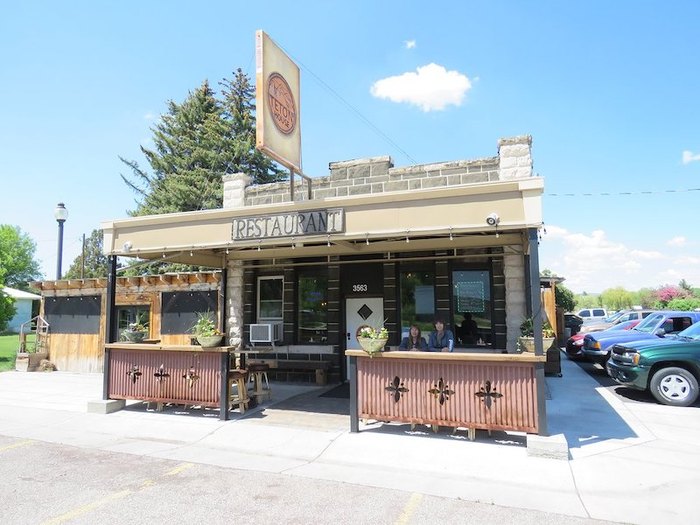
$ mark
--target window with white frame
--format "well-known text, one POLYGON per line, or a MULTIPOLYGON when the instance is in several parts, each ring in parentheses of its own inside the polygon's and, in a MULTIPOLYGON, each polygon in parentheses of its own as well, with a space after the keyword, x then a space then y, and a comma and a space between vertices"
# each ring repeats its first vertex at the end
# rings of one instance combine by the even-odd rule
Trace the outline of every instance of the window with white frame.
POLYGON ((258 302, 257 309, 257 318, 258 322, 273 320, 283 320, 283 301, 284 281, 283 276, 260 276, 257 282, 258 286, 257 293, 258 302))

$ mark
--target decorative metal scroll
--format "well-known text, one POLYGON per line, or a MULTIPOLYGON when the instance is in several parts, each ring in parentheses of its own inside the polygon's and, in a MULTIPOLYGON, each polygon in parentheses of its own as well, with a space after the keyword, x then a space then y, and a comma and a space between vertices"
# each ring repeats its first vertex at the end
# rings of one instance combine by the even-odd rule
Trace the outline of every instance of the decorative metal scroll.
POLYGON ((491 408, 491 403, 504 396, 500 393, 494 388, 492 388, 492 384, 490 380, 487 380, 482 388, 480 386, 480 391, 475 393, 476 396, 480 398, 487 408, 491 408))
POLYGON ((439 400, 439 404, 443 406, 446 401, 449 401, 450 396, 454 394, 454 390, 449 389, 449 387, 444 381, 442 377, 440 377, 438 382, 434 384, 434 387, 427 391, 435 397, 435 398, 439 400))
POLYGON ((392 382, 387 386, 385 388, 386 391, 390 392, 393 397, 395 402, 398 403, 401 398, 403 393, 405 393, 409 391, 400 380, 399 376, 395 376, 392 382))
POLYGON ((134 364, 133 364, 131 369, 127 372, 127 376, 131 379, 132 384, 135 384, 138 379, 142 374, 139 369, 138 365, 134 364))
POLYGON ((160 382, 161 382, 166 378, 170 377, 170 374, 165 371, 164 364, 163 365, 162 363, 157 372, 154 373, 154 377, 160 382))
POLYGON ((187 380, 188 381, 188 385, 190 389, 193 388, 194 384, 200 379, 200 377, 196 372, 194 366, 191 366, 185 375, 182 376, 182 378, 187 380))

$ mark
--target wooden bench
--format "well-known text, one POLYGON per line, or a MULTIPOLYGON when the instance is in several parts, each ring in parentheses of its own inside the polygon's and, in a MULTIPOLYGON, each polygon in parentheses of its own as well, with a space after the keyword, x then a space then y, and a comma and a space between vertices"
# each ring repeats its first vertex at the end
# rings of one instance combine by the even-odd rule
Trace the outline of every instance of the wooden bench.
POLYGON ((269 364, 271 371, 279 370, 280 371, 311 371, 315 372, 316 385, 323 386, 327 384, 327 379, 328 371, 331 367, 331 363, 327 361, 307 360, 293 360, 271 359, 262 359, 252 358, 247 361, 248 363, 269 364))

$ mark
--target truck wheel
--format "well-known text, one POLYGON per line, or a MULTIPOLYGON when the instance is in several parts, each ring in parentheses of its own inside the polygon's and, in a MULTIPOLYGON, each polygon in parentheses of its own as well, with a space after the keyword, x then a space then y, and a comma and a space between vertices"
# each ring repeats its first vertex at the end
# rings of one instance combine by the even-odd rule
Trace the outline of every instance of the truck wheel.
POLYGON ((650 383, 650 390, 653 396, 662 404, 676 406, 688 406, 693 404, 698 397, 699 390, 696 378, 688 371, 682 368, 676 367, 669 367, 658 370, 653 376, 650 383))

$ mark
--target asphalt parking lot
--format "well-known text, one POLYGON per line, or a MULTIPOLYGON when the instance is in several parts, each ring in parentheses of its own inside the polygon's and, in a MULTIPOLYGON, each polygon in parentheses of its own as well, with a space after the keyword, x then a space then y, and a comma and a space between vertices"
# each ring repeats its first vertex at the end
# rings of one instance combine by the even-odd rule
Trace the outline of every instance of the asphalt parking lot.
MULTIPOLYGON (((664 406, 657 402, 649 392, 636 390, 622 386, 615 382, 607 373, 603 365, 587 361, 579 360, 571 360, 587 372, 589 376, 597 381, 601 386, 605 388, 613 394, 621 401, 627 403, 639 403, 652 404, 660 406, 664 406)), ((700 407, 700 399, 690 406, 694 407, 700 407)), ((562 353, 562 359, 569 359, 563 351, 562 353)), ((668 409, 672 409, 676 407, 668 407, 668 409)))

